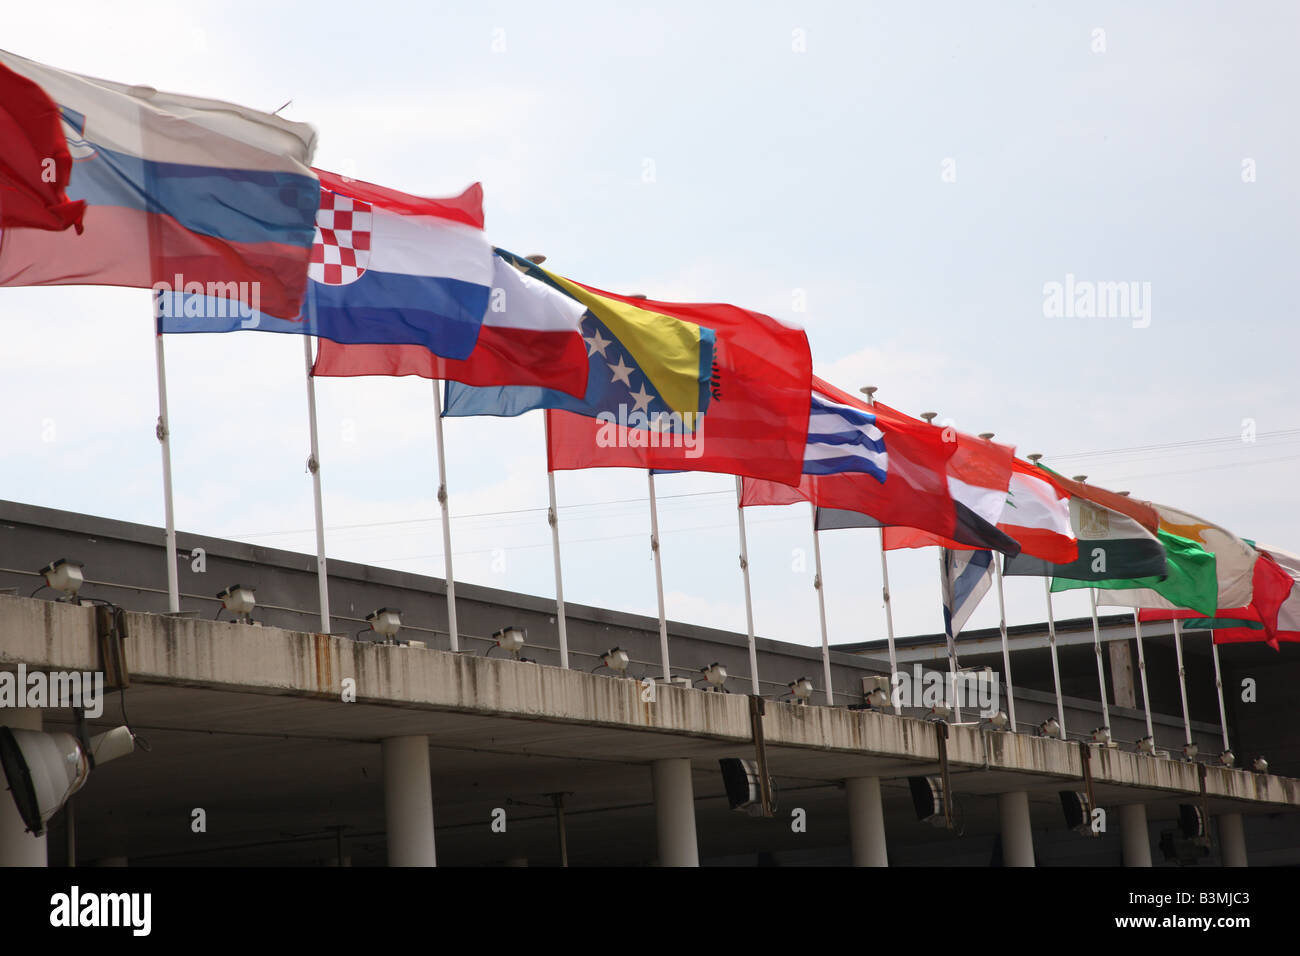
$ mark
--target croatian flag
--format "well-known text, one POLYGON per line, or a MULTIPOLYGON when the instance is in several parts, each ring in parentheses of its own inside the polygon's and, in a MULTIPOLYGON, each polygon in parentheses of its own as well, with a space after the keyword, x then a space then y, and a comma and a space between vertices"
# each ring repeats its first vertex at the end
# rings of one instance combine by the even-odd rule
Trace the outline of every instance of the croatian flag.
POLYGON ((883 484, 887 479, 888 459, 883 433, 878 427, 873 413, 835 401, 813 390, 811 397, 808 434, 804 457, 803 473, 807 475, 824 475, 858 472, 870 475, 883 484))
MULTIPOLYGON (((0 50, 0 64, 34 84, 57 106, 72 162, 66 192, 68 202, 85 202, 84 233, 33 228, 8 228, 0 236, 0 286, 84 284, 152 288, 173 286, 177 281, 220 290, 247 309, 255 295, 261 309, 274 316, 293 317, 302 309, 320 185, 309 166, 316 136, 312 127, 232 104, 162 92, 143 86, 129 86, 60 71, 0 50)), ((8 157, 12 143, 0 142, 0 152, 8 157)))
POLYGON ((263 312, 234 309, 208 290, 182 290, 161 295, 160 331, 168 333, 225 332, 246 329, 316 335, 342 344, 418 345, 445 359, 465 359, 474 350, 488 305, 493 279, 492 249, 483 232, 482 187, 475 183, 459 196, 441 200, 416 196, 316 169, 321 183, 320 200, 310 261, 308 293, 301 314, 284 321, 263 312))

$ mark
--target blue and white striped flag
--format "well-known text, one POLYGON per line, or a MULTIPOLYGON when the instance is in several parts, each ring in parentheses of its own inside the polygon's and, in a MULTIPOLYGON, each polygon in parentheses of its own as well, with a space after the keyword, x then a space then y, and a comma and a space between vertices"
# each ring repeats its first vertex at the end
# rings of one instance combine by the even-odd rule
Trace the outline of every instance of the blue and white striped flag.
POLYGON ((824 475, 852 472, 867 473, 884 484, 888 469, 888 458, 883 434, 876 424, 876 416, 869 412, 833 401, 814 390, 811 399, 808 434, 804 457, 803 474, 824 475))

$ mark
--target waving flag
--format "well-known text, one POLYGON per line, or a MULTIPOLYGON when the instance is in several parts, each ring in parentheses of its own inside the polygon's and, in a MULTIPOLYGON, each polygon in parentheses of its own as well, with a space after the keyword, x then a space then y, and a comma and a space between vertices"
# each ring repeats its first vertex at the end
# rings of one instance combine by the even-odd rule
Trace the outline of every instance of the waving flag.
POLYGON ((706 471, 798 481, 808 426, 811 363, 806 334, 764 315, 728 305, 660 302, 613 294, 551 275, 535 267, 528 274, 542 276, 587 306, 583 327, 589 353, 588 387, 582 400, 540 389, 474 389, 449 381, 445 415, 516 415, 537 408, 548 409, 550 470, 603 467, 706 471))
POLYGON ((887 479, 888 456, 883 433, 877 425, 874 413, 832 400, 814 390, 812 394, 803 470, 804 475, 825 475, 858 472, 870 475, 883 484, 887 479))
POLYGON ((473 351, 463 360, 446 359, 421 346, 399 345, 339 344, 327 339, 321 340, 313 373, 318 376, 417 376, 481 386, 517 385, 556 390, 578 398, 585 396, 588 378, 588 355, 580 324, 586 309, 574 299, 523 273, 506 261, 516 258, 499 250, 493 260, 493 283, 489 306, 473 351))
POLYGON ((1054 482, 1049 474, 1019 459, 1015 458, 1003 518, 998 527, 1018 541, 1024 554, 1056 563, 1067 563, 1077 560, 1079 550, 1077 538, 1072 526, 1069 494, 1054 482))
POLYGON ((308 295, 301 313, 287 320, 257 311, 245 315, 216 296, 176 292, 162 296, 160 331, 168 333, 227 332, 242 329, 309 334, 341 343, 396 344, 417 345, 445 358, 464 359, 473 351, 486 313, 493 276, 493 256, 483 233, 482 190, 477 183, 450 200, 414 196, 317 169, 322 189, 310 261, 308 295))
POLYGON ((992 552, 988 550, 966 550, 956 551, 945 548, 940 550, 940 561, 945 630, 950 646, 991 586, 993 578, 993 561, 992 552))
MULTIPOLYGON (((84 234, 35 228, 6 228, 0 240, 0 286, 88 284, 151 288, 193 284, 207 291, 219 286, 223 294, 247 308, 254 300, 269 315, 295 317, 302 306, 320 187, 309 165, 316 137, 311 127, 231 104, 82 77, 0 51, 0 64, 37 85, 58 107, 73 163, 66 190, 70 202, 85 202, 84 234)), ((6 140, 0 147, 6 156, 11 144, 6 140)))
POLYGON ((39 85, 0 63, 0 223, 0 229, 21 227, 59 231, 74 225, 80 233, 86 202, 69 200, 66 194, 72 163, 58 107, 39 85))

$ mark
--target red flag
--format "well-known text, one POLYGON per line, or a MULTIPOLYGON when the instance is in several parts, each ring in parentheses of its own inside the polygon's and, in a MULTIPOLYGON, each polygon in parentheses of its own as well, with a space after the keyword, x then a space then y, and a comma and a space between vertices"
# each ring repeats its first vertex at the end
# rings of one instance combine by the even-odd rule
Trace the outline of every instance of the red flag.
POLYGON ((0 63, 0 179, 0 228, 32 228, 59 232, 73 225, 80 234, 86 202, 69 200, 65 191, 71 175, 72 163, 57 104, 37 84, 0 63))
POLYGON ((713 396, 693 436, 669 435, 563 411, 547 410, 549 467, 552 471, 596 467, 620 467, 717 472, 766 479, 792 485, 800 481, 808 425, 812 376, 810 351, 805 333, 760 313, 725 304, 695 304, 660 302, 621 296, 584 286, 599 295, 691 322, 715 331, 713 396))

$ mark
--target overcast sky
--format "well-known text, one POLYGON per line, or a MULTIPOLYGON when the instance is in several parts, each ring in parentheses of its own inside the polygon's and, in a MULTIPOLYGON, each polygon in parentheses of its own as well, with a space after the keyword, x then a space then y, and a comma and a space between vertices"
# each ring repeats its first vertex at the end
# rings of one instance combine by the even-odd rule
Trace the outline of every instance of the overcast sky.
MULTIPOLYGON (((443 195, 483 182, 489 238, 516 253, 546 252, 555 271, 601 287, 666 300, 728 301, 806 326, 819 374, 847 389, 876 384, 881 399, 912 414, 934 409, 967 432, 987 431, 1065 472, 1195 513, 1243 535, 1299 552, 1300 403, 1294 381, 1300 342, 1294 315, 1300 250, 1300 137, 1295 120, 1300 9, 1290 3, 737 3, 733 4, 415 3, 119 2, 7 8, 1 47, 67 70, 271 109, 319 128, 316 165, 410 192, 443 195), (1075 283, 1136 282, 1143 308, 1115 318, 1049 314, 1044 289, 1071 276, 1075 283)), ((146 291, 93 288, 0 289, 0 498, 158 525, 163 515, 150 307, 146 291)), ((167 346, 178 528, 314 552, 302 343, 296 336, 248 333, 169 337, 167 346)), ((317 387, 330 556, 437 575, 443 571, 428 381, 323 379, 317 387)), ((534 413, 517 420, 449 419, 446 430, 457 579, 552 596, 542 422, 534 413)), ((558 475, 567 599, 655 614, 644 473, 595 469, 558 475)), ((745 629, 732 478, 682 474, 658 479, 668 612, 674 620, 745 629)), ((758 633, 804 644, 819 643, 808 506, 747 510, 758 633)), ((876 532, 838 531, 821 536, 832 643, 884 637, 876 532)), ((932 549, 890 555, 898 634, 941 630, 936 554, 932 549)), ((1010 623, 1044 620, 1042 584, 1035 578, 1006 582, 1010 623)), ((1087 613, 1086 592, 1056 596, 1057 617, 1087 613)), ((992 594, 967 626, 997 624, 992 594)))

